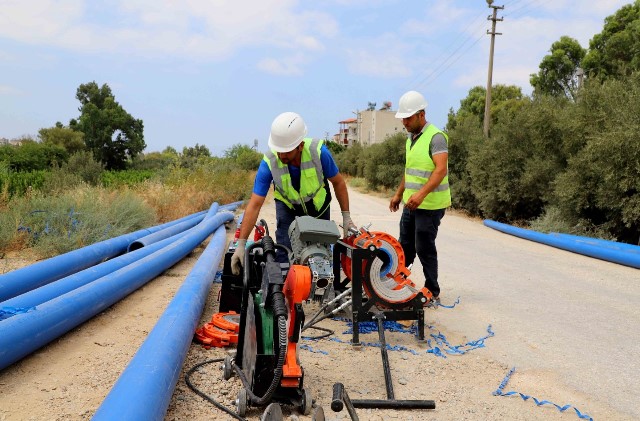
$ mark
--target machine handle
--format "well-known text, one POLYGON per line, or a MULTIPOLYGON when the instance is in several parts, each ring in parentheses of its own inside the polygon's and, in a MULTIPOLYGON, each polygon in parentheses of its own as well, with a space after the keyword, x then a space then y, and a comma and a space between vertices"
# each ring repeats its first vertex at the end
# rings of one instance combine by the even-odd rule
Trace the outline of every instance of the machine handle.
POLYGON ((343 409, 344 405, 342 399, 344 392, 344 385, 341 383, 335 383, 333 386, 333 396, 331 404, 331 409, 335 412, 339 412, 343 409))

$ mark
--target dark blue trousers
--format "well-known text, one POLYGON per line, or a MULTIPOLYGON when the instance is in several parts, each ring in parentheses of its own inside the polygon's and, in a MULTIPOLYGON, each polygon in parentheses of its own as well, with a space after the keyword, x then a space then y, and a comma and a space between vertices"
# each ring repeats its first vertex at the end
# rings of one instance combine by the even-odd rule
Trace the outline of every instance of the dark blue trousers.
POLYGON ((429 289, 436 298, 440 293, 440 288, 438 282, 438 264, 437 251, 435 242, 441 220, 444 217, 445 209, 434 210, 418 209, 412 211, 405 207, 402 214, 400 222, 400 236, 399 241, 403 248, 405 255, 405 264, 408 266, 413 263, 417 254, 422 265, 425 279, 425 287, 429 289))
MULTIPOLYGON (((274 200, 276 207, 276 243, 285 246, 291 250, 291 244, 288 232, 290 226, 297 216, 304 216, 305 214, 292 209, 279 200, 274 200)), ((276 261, 283 263, 288 263, 288 258, 281 250, 277 250, 276 255, 276 261)), ((316 216, 317 219, 329 220, 330 213, 330 209, 328 206, 326 210, 321 216, 316 216)))

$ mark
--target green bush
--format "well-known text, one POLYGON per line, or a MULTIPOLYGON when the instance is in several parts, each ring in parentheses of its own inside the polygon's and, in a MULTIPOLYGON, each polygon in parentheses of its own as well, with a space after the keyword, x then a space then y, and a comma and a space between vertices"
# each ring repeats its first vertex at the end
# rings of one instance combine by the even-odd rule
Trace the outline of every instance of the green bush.
POLYGON ((44 258, 63 253, 152 225, 154 221, 154 211, 139 197, 130 191, 108 191, 102 188, 82 187, 57 195, 43 194, 37 192, 29 196, 11 199, 7 211, 0 213, 0 231, 2 235, 0 242, 0 253, 9 249, 22 246, 31 247, 39 256, 44 258))
POLYGON ((638 244, 640 228, 640 146, 640 121, 636 112, 640 107, 640 72, 633 76, 620 80, 610 80, 602 84, 592 83, 582 93, 574 114, 580 117, 591 116, 584 139, 584 146, 569 159, 567 170, 556 179, 555 192, 557 204, 564 218, 571 222, 598 227, 621 241, 638 244))
POLYGON ((553 183, 557 174, 564 170, 567 159, 563 152, 564 122, 568 103, 565 99, 549 98, 542 98, 522 105, 519 112, 511 119, 502 119, 492 131, 492 136, 485 140, 476 140, 475 147, 465 152, 469 153, 466 168, 461 168, 457 157, 453 157, 455 174, 464 174, 471 182, 471 190, 477 200, 479 213, 485 217, 509 222, 528 220, 539 216, 553 199, 553 183))
POLYGON ((128 186, 130 187, 150 179, 156 175, 156 171, 152 170, 123 170, 119 171, 115 170, 101 172, 101 184, 105 187, 116 188, 124 186, 128 186))
POLYGON ((102 174, 104 169, 102 164, 94 160, 92 153, 88 151, 81 151, 72 155, 67 163, 62 167, 69 173, 78 175, 83 181, 91 185, 96 186, 101 182, 102 174))
POLYGON ((477 150, 483 141, 482 127, 478 122, 476 116, 470 115, 466 117, 459 119, 453 129, 448 133, 449 137, 448 150, 449 148, 449 182, 451 190, 452 200, 452 207, 463 210, 473 215, 481 215, 479 203, 472 187, 472 179, 470 174, 468 165, 469 157, 475 155, 477 150))
POLYGON ((14 196, 21 196, 32 190, 38 190, 42 189, 46 179, 47 171, 41 170, 22 172, 9 171, 8 164, 0 162, 0 194, 7 199, 14 196))
POLYGON ((56 145, 39 143, 25 138, 20 146, 4 145, 0 147, 0 161, 5 161, 13 171, 20 172, 25 172, 50 169, 56 163, 60 165, 68 160, 68 152, 63 148, 56 145))
POLYGON ((344 151, 334 156, 337 165, 341 173, 355 177, 364 177, 364 167, 365 163, 363 159, 364 148, 359 143, 355 143, 344 151))
POLYGON ((370 188, 374 189, 379 188, 388 188, 392 189, 398 186, 404 172, 406 140, 406 135, 402 133, 398 133, 394 135, 386 138, 382 143, 374 144, 365 149, 364 158, 364 175, 370 188))

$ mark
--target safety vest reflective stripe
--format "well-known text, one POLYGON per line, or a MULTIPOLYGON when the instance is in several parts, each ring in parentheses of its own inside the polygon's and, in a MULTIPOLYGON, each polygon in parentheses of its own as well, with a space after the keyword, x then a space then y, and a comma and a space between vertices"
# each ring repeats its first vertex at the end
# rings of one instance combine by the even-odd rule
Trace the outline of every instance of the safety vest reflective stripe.
MULTIPOLYGON (((427 183, 436 165, 429 155, 430 145, 434 136, 440 132, 448 142, 447 135, 433 125, 429 124, 413 145, 411 145, 411 139, 407 139, 406 144, 405 180, 403 197, 403 201, 406 203, 412 195, 418 191, 427 183)), ((448 180, 448 168, 447 173, 439 185, 428 194, 418 208, 425 209, 442 209, 451 205, 451 201, 450 188, 448 180)))
POLYGON ((266 153, 264 159, 268 164, 272 174, 275 190, 274 196, 286 204, 291 208, 295 205, 300 205, 305 207, 305 202, 312 200, 317 211, 320 209, 326 198, 327 191, 324 188, 324 177, 320 155, 320 151, 323 144, 321 140, 305 138, 300 167, 300 190, 299 192, 293 188, 291 176, 288 170, 288 166, 282 163, 277 156, 277 153, 270 151, 266 153))
MULTIPOLYGON (((405 174, 417 176, 417 177, 428 178, 431 176, 432 172, 430 171, 424 171, 411 168, 407 168, 409 169, 406 169, 405 174)), ((448 175, 448 170, 447 168, 447 174, 445 175, 448 175)))
MULTIPOLYGON (((427 183, 415 183, 405 182, 405 189, 409 189, 418 191, 419 189, 427 183)), ((445 191, 449 189, 449 184, 447 183, 445 184, 441 184, 432 190, 432 192, 440 192, 445 191)))

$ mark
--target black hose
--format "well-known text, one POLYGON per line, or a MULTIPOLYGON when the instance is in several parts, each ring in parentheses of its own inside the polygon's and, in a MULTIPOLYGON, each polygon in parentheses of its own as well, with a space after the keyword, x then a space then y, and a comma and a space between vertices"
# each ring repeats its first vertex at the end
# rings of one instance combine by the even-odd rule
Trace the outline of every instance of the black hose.
POLYGON ((221 362, 225 360, 222 358, 218 358, 205 361, 197 364, 190 369, 188 371, 185 375, 185 381, 188 387, 195 393, 200 396, 204 399, 212 404, 217 408, 226 413, 230 415, 236 419, 242 421, 247 421, 246 419, 241 417, 237 413, 232 411, 216 401, 193 385, 190 379, 191 374, 196 370, 202 366, 208 364, 212 363, 221 362))
POLYGON ((335 332, 334 331, 327 328, 320 327, 314 326, 310 326, 306 327, 309 328, 324 331, 328 333, 318 336, 305 336, 306 339, 313 340, 317 340, 332 336, 335 332))
POLYGON ((285 361, 287 348, 287 340, 286 319, 283 317, 279 317, 278 320, 280 349, 277 364, 272 382, 263 396, 259 397, 251 391, 251 385, 245 375, 241 368, 234 363, 233 367, 236 373, 241 380, 243 386, 246 390, 250 401, 254 406, 261 406, 269 403, 274 393, 280 382, 282 375, 282 370, 285 361))

